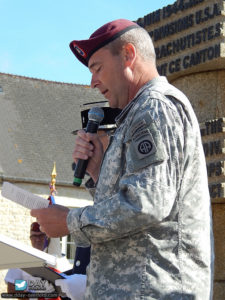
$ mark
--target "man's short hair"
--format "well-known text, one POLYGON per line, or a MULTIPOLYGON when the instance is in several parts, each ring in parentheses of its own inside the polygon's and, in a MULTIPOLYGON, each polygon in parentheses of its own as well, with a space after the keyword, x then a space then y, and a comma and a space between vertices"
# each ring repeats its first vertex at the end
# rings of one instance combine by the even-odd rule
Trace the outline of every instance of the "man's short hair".
POLYGON ((144 28, 138 27, 130 30, 126 32, 113 41, 106 45, 104 48, 109 49, 113 55, 118 55, 122 49, 125 44, 130 43, 134 45, 136 49, 138 54, 146 61, 153 61, 155 64, 156 58, 155 51, 153 43, 151 38, 148 33, 144 28))

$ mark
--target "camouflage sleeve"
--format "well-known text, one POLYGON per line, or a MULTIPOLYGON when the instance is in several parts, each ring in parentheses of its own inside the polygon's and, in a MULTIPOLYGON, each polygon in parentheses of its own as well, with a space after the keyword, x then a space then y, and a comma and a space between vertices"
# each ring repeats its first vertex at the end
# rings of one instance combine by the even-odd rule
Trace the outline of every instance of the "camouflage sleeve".
POLYGON ((67 217, 67 225, 70 232, 74 237, 75 242, 76 246, 79 246, 86 247, 90 246, 90 242, 81 229, 82 229, 81 216, 84 209, 85 208, 75 208, 71 210, 70 210, 67 217))
MULTIPOLYGON (((152 107, 145 109, 137 115, 127 131, 124 141, 124 154, 122 158, 125 162, 125 171, 119 181, 118 190, 113 196, 103 198, 92 206, 85 207, 78 215, 76 211, 71 210, 68 217, 70 232, 74 234, 75 242, 84 243, 88 241, 92 243, 99 243, 124 237, 144 230, 151 226, 160 222, 168 216, 174 204, 180 184, 182 169, 184 138, 183 121, 176 109, 169 109, 165 103, 163 104, 159 101, 152 101, 154 111, 160 112, 155 116, 149 113, 152 107)), ((105 178, 110 176, 109 169, 105 171, 105 178)))

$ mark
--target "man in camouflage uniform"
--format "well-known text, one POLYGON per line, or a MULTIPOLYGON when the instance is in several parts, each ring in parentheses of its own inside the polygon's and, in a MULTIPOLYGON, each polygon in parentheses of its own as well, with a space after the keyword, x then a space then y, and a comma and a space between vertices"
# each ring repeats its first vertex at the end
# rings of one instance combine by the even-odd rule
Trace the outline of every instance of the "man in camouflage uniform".
POLYGON ((70 47, 78 59, 92 71, 91 87, 99 89, 109 102, 110 107, 118 107, 123 109, 117 120, 117 129, 103 158, 103 151, 97 136, 79 130, 75 146, 74 159, 89 159, 87 170, 96 183, 94 205, 70 210, 60 207, 52 207, 47 209, 32 211, 32 215, 36 217, 47 234, 53 237, 72 233, 76 243, 81 246, 91 245, 91 259, 88 271, 87 286, 84 299, 95 300, 120 299, 128 300, 142 299, 205 300, 212 299, 213 265, 213 243, 210 200, 208 190, 206 167, 197 119, 189 102, 184 94, 168 83, 165 77, 160 77, 156 69, 154 48, 147 32, 134 23, 126 20, 117 20, 106 24, 99 29, 87 40, 71 42, 70 47), (60 226, 54 222, 54 214, 62 219, 60 226), (50 219, 44 221, 48 214, 50 219))

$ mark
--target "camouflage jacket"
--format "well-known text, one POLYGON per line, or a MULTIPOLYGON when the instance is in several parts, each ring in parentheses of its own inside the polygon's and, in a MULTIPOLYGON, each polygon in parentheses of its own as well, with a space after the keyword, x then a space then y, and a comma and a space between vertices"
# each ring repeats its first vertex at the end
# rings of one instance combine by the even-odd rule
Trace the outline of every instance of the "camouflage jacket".
POLYGON ((137 299, 148 300, 152 299, 177 300, 211 300, 213 273, 213 243, 210 199, 209 195, 205 159, 202 147, 198 122, 188 99, 178 90, 167 82, 166 78, 158 77, 146 84, 137 94, 133 101, 128 104, 117 119, 117 129, 104 156, 94 198, 94 205, 71 210, 67 220, 68 226, 78 245, 83 246, 91 245, 91 260, 88 269, 87 287, 84 299, 95 300, 133 300, 137 299))

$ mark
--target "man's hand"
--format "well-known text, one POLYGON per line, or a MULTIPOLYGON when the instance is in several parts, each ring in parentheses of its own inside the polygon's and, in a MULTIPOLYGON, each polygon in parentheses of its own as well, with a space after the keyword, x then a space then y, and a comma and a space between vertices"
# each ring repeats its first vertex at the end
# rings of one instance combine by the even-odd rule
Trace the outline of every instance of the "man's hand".
POLYGON ((95 182, 97 181, 99 174, 101 163, 103 156, 103 146, 97 134, 86 133, 84 130, 79 130, 77 134, 77 135, 74 152, 73 153, 73 158, 76 164, 79 158, 85 160, 89 159, 89 162, 86 170, 95 182))
POLYGON ((40 224, 40 230, 45 233, 49 237, 59 237, 64 236, 69 234, 69 231, 67 225, 67 216, 69 212, 69 208, 59 205, 52 205, 47 208, 37 209, 32 209, 30 213, 31 215, 32 216, 36 218, 38 223, 40 224))

